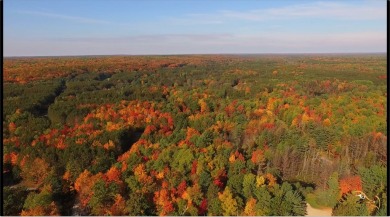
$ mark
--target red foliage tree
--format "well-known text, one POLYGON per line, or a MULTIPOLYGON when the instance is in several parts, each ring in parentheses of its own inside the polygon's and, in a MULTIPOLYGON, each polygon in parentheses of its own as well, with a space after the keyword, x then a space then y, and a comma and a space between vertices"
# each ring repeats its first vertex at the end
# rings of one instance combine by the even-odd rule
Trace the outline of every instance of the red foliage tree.
POLYGON ((200 204, 198 210, 198 215, 205 215, 207 210, 207 204, 208 206, 207 201, 207 200, 205 197, 200 204))
POLYGON ((217 176, 214 180, 213 183, 217 186, 222 190, 224 187, 227 180, 227 178, 226 171, 222 169, 222 170, 219 171, 217 176))
POLYGON ((180 196, 183 194, 187 187, 186 181, 184 180, 178 185, 177 189, 177 193, 179 197, 180 196))
POLYGON ((194 160, 192 164, 191 172, 192 176, 194 174, 196 174, 197 168, 197 163, 198 165, 197 160, 194 160))

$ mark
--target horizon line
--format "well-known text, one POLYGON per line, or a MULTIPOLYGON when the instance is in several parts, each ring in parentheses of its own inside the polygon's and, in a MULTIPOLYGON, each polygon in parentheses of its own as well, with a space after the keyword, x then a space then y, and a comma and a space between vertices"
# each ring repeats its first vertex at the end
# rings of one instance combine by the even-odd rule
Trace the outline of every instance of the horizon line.
POLYGON ((195 56, 206 55, 204 56, 211 55, 209 56, 216 55, 344 55, 379 54, 386 54, 387 56, 387 51, 379 51, 377 52, 301 52, 275 52, 253 53, 198 53, 190 53, 176 54, 172 53, 162 54, 86 54, 64 55, 23 55, 7 56, 3 56, 3 59, 8 58, 31 58, 54 57, 94 57, 117 56, 195 56))

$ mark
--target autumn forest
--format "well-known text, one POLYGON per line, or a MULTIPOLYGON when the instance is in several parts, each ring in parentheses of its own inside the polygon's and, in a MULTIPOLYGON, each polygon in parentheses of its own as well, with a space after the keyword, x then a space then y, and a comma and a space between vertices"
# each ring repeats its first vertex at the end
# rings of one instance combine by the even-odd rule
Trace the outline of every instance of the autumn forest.
POLYGON ((387 95, 386 54, 329 54, 303 55, 217 55, 107 56, 4 58, 3 71, 3 153, 2 157, 3 195, 3 215, 179 215, 248 216, 261 215, 275 216, 307 215, 307 203, 316 208, 330 208, 333 215, 387 215, 387 95))

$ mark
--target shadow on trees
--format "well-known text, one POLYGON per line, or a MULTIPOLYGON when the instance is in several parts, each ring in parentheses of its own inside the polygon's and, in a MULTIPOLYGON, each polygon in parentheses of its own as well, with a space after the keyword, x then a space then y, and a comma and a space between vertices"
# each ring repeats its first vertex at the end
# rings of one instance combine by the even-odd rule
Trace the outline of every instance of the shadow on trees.
POLYGON ((63 79, 58 86, 54 91, 54 92, 49 94, 45 96, 36 104, 29 110, 31 113, 37 116, 44 116, 48 114, 48 109, 50 105, 54 103, 55 99, 63 92, 65 91, 66 87, 65 81, 63 79))
POLYGON ((144 129, 142 128, 128 128, 128 129, 121 131, 118 137, 118 141, 121 148, 121 152, 123 153, 127 151, 131 148, 133 144, 139 140, 142 135, 144 131, 144 129))

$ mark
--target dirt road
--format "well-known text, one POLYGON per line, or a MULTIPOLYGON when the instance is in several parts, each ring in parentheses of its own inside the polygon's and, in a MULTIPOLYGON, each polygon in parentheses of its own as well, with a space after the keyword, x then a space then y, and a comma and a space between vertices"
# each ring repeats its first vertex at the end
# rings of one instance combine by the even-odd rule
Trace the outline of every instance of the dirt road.
POLYGON ((307 203, 307 215, 305 216, 331 216, 332 214, 332 209, 330 208, 318 209, 314 208, 307 203))

